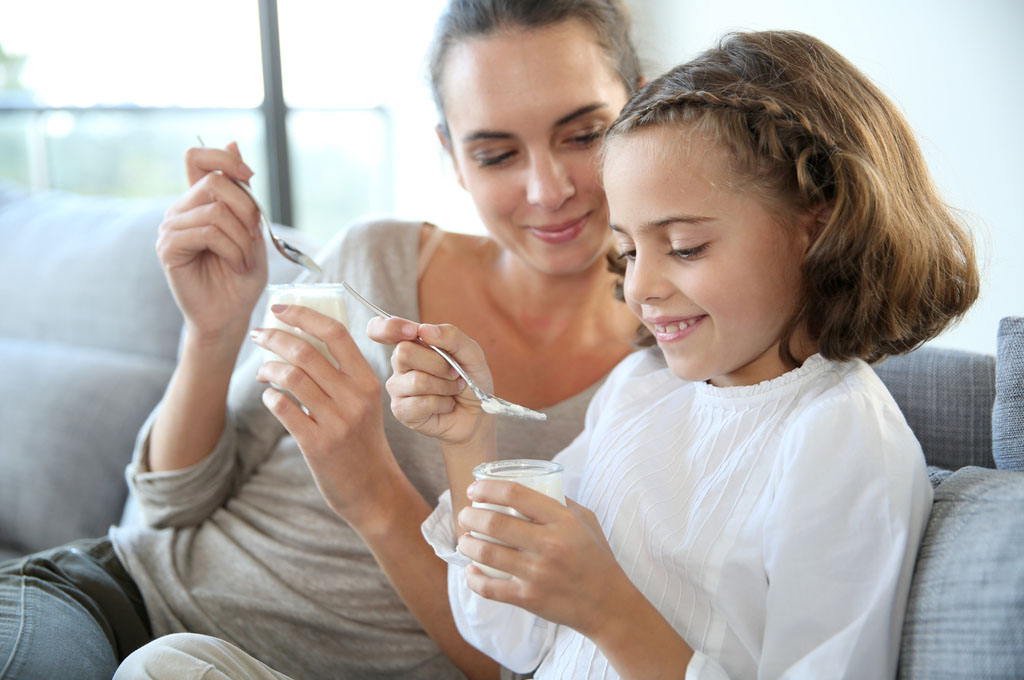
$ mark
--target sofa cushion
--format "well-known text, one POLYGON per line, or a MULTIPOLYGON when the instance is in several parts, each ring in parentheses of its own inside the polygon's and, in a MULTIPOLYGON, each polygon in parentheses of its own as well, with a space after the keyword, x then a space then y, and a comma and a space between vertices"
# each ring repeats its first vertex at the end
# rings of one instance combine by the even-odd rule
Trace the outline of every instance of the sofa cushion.
POLYGON ((992 455, 992 407, 995 394, 995 358, 989 355, 958 350, 924 347, 905 355, 892 357, 873 367, 893 396, 921 444, 928 464, 952 470, 965 466, 996 467, 992 455))
POLYGON ((1000 323, 997 339, 996 393, 992 416, 993 438, 993 455, 997 469, 1024 470, 1024 317, 1006 317, 1000 323))
POLYGON ((161 396, 175 364, 171 361, 60 344, 0 338, 0 375, 4 375, 0 416, 0 558, 46 548, 74 539, 103 535, 111 524, 118 521, 127 492, 124 475, 138 429, 161 396))
POLYGON ((902 636, 899 678, 982 678, 1016 680, 1024 677, 1024 541, 1024 473, 971 467, 956 471, 936 489, 933 508, 918 555, 902 636))
POLYGON ((0 316, 0 336, 61 342, 166 359, 174 359, 182 319, 164 278, 155 250, 157 228, 171 199, 131 199, 83 196, 54 191, 32 193, 7 187, 0 197, 0 297, 4 302, 4 314, 0 316))

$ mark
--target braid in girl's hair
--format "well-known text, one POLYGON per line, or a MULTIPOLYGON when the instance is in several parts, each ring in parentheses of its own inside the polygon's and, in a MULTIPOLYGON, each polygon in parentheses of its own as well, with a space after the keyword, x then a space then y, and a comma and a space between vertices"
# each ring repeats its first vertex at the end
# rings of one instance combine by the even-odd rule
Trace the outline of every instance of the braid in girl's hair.
POLYGON ((978 275, 971 236, 939 199, 911 129, 893 104, 847 60, 819 40, 797 32, 765 32, 728 35, 718 46, 650 83, 630 101, 608 132, 606 148, 636 130, 655 125, 672 125, 712 136, 732 152, 735 177, 756 192, 782 220, 804 210, 829 214, 803 262, 804 293, 781 344, 782 355, 790 361, 789 340, 797 327, 803 327, 826 358, 840 360, 857 357, 872 361, 907 351, 938 334, 968 309, 978 295, 978 275))

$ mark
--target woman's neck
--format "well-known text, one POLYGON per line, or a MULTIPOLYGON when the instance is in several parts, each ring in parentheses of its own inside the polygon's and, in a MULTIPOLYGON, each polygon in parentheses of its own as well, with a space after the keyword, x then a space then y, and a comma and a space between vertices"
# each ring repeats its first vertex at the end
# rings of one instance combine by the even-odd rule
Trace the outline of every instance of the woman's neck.
POLYGON ((546 274, 530 267, 521 260, 500 249, 494 249, 491 259, 484 264, 487 275, 485 290, 495 308, 534 343, 564 342, 567 337, 582 341, 598 332, 607 339, 609 333, 631 337, 622 331, 623 327, 631 324, 630 332, 638 324, 622 303, 614 298, 616 276, 608 270, 604 256, 600 255, 586 269, 574 274, 546 274))

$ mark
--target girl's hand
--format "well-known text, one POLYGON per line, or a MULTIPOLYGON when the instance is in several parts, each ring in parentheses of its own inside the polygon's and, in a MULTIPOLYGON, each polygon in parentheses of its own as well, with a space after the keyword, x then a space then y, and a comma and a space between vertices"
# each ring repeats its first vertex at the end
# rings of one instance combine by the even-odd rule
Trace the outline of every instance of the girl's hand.
POLYGON ((367 335, 379 343, 396 345, 391 359, 393 374, 385 384, 391 399, 392 411, 398 420, 410 428, 427 435, 441 439, 443 443, 459 445, 469 442, 478 431, 486 415, 481 408, 479 401, 454 369, 435 351, 415 341, 417 337, 448 352, 481 388, 492 391, 492 378, 481 350, 475 342, 452 325, 417 324, 400 318, 385 319, 377 317, 368 322, 367 335))
POLYGON ((254 306, 266 284, 267 276, 266 253, 257 206, 230 178, 248 182, 253 173, 242 160, 236 144, 231 142, 226 149, 192 148, 186 154, 186 169, 190 190, 167 211, 159 228, 156 250, 177 303, 185 318, 187 329, 198 338, 222 339, 228 331, 236 342, 240 340, 254 306))
POLYGON ((387 485, 401 473, 385 436, 382 419, 381 387, 377 377, 367 363, 344 325, 309 308, 297 305, 275 305, 270 309, 284 324, 299 328, 325 343, 330 354, 339 365, 337 369, 311 344, 283 330, 258 328, 252 332, 254 342, 290 362, 270 361, 263 364, 256 375, 259 382, 272 383, 293 395, 305 408, 308 414, 286 394, 272 387, 263 392, 263 402, 297 441, 321 492, 333 510, 360 531, 367 530, 366 522, 385 521, 382 511, 387 509, 387 485))
POLYGON ((608 620, 610 612, 620 611, 618 598, 634 589, 617 562, 593 513, 586 508, 568 499, 565 506, 541 493, 514 482, 479 480, 469 486, 468 495, 471 501, 510 506, 530 519, 526 520, 481 508, 465 507, 458 515, 459 524, 467 531, 474 531, 507 543, 507 547, 463 533, 458 542, 459 551, 471 559, 511 574, 512 580, 490 578, 474 565, 468 565, 466 573, 468 586, 483 597, 516 605, 550 621, 571 627, 590 638, 598 634, 598 625, 608 620))

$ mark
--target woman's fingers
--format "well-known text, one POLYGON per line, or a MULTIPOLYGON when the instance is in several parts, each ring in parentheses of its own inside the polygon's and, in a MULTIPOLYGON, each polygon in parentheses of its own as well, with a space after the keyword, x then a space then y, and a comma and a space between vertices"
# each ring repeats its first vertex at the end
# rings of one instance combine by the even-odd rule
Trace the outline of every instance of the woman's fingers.
POLYGON ((258 238, 261 226, 259 209, 251 196, 231 179, 220 173, 209 173, 194 184, 172 210, 184 211, 208 204, 220 203, 227 207, 232 217, 249 232, 252 238, 258 238))
POLYGON ((205 175, 213 172, 220 171, 240 181, 248 181, 255 173, 243 162, 236 143, 233 142, 224 150, 214 148, 194 147, 187 150, 185 156, 186 173, 189 184, 193 185, 205 175))
POLYGON ((256 378, 260 382, 269 383, 286 391, 295 397, 300 403, 304 405, 310 414, 323 414, 333 403, 321 385, 304 369, 289 363, 278 361, 266 361, 258 370, 256 378))
POLYGON ((308 441, 314 434, 315 424, 311 419, 294 400, 282 391, 273 387, 269 387, 262 393, 262 401, 267 408, 281 423, 289 433, 299 442, 308 441))
POLYGON ((205 251, 209 251, 221 258, 239 275, 244 275, 252 268, 255 258, 251 246, 241 244, 222 229, 215 224, 210 224, 200 216, 189 214, 167 219, 161 226, 156 246, 160 261, 168 268, 175 268, 189 264, 205 251))
MULTIPOLYGON (((379 382, 373 373, 348 330, 340 321, 301 304, 275 305, 270 309, 278 319, 286 325, 300 329, 325 344, 328 352, 337 364, 339 370, 355 378, 360 378, 379 386, 379 382)), ((320 364, 319 358, 323 356, 306 342, 305 346, 294 349, 299 353, 294 362, 305 367, 307 358, 310 362, 309 367, 314 368, 313 363, 320 364)), ((294 357, 288 357, 289 361, 294 357)))

